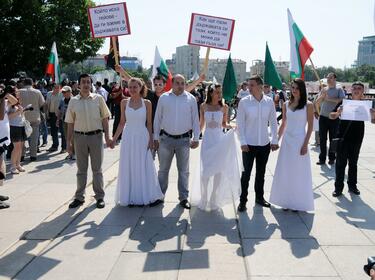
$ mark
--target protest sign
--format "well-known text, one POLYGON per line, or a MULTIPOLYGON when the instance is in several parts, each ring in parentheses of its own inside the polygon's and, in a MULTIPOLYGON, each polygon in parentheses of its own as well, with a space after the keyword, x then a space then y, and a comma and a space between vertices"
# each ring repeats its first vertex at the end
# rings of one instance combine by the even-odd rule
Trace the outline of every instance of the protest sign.
POLYGON ((370 110, 372 106, 372 101, 366 100, 350 100, 344 99, 343 102, 343 110, 341 114, 341 119, 345 120, 362 121, 371 121, 371 117, 370 110))

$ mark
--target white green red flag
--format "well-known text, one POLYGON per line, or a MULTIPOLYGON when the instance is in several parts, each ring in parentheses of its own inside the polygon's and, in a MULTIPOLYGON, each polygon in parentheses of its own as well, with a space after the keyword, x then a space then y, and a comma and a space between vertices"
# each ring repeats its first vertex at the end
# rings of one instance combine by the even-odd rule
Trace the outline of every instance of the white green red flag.
POLYGON ((288 16, 290 39, 290 64, 289 69, 291 78, 300 78, 304 79, 304 66, 313 51, 313 48, 294 21, 290 11, 288 8, 288 16))
POLYGON ((54 83, 59 84, 60 82, 60 68, 58 56, 57 51, 56 44, 54 41, 53 43, 47 66, 46 69, 46 74, 51 76, 54 83))
MULTIPOLYGON (((156 75, 161 75, 165 78, 166 82, 166 84, 163 91, 169 91, 172 87, 172 75, 167 66, 165 62, 161 56, 157 47, 155 49, 155 55, 154 60, 151 77, 151 83, 156 75)), ((154 89, 153 83, 152 85, 153 89, 154 89)))

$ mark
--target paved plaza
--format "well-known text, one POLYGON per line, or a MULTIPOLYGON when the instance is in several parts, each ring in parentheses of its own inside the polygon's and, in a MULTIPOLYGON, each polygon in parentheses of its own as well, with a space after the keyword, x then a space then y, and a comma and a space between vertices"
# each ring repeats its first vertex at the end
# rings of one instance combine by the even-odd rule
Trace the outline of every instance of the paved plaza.
MULTIPOLYGON (((0 211, 0 279, 141 279, 212 279, 291 280, 355 280, 368 279, 363 270, 367 257, 375 254, 375 125, 367 124, 365 137, 360 156, 358 172, 360 196, 349 195, 346 188, 343 197, 333 199, 334 167, 314 165, 318 158, 318 149, 310 145, 316 209, 314 213, 287 212, 274 207, 270 209, 254 206, 254 192, 250 192, 247 213, 236 213, 237 201, 221 210, 207 213, 194 208, 190 212, 179 207, 177 197, 177 171, 174 163, 170 175, 170 184, 164 204, 153 208, 131 208, 114 206, 114 196, 118 169, 119 145, 113 150, 106 149, 103 167, 106 189, 106 208, 96 210, 91 185, 88 186, 85 205, 77 209, 68 209, 68 203, 75 191, 76 173, 75 162, 64 161, 65 155, 42 153, 39 161, 26 164, 27 173, 18 175, 8 175, 8 179, 0 189, 0 193, 10 196, 11 208, 0 211)), ((276 152, 271 154, 265 180, 266 199, 268 199, 277 157, 276 152)), ((195 169, 195 164, 200 152, 194 149, 191 154, 191 174, 195 169)), ((252 189, 254 176, 249 183, 252 189)), ((297 176, 290 169, 290 176, 297 176)))

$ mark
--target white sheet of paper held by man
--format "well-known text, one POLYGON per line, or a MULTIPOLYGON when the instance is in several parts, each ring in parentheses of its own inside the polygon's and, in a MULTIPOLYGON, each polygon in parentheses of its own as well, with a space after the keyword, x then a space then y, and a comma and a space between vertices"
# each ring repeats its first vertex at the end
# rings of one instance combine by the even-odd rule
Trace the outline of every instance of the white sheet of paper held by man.
POLYGON ((345 120, 362 121, 371 121, 370 108, 371 110, 372 105, 372 101, 364 100, 345 100, 347 99, 343 100, 343 110, 341 115, 341 119, 345 120))

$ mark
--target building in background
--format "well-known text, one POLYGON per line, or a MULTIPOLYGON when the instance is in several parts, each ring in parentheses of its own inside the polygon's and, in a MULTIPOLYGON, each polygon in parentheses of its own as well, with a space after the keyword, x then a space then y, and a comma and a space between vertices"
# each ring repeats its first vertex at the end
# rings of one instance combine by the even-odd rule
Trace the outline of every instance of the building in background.
MULTIPOLYGON (((208 72, 206 76, 206 80, 212 81, 214 76, 216 78, 217 82, 222 83, 225 75, 226 67, 227 63, 227 59, 210 59, 209 61, 208 68, 208 72)), ((236 76, 237 83, 241 83, 243 81, 247 78, 248 78, 246 70, 246 62, 240 59, 233 59, 232 57, 232 61, 234 69, 236 76)), ((205 59, 200 59, 200 69, 202 70, 204 66, 204 63, 205 59)))
POLYGON ((141 67, 142 69, 142 61, 136 57, 133 57, 124 56, 120 57, 120 63, 122 67, 126 70, 134 71, 138 71, 141 67))
MULTIPOLYGON (((275 66, 277 71, 282 78, 283 80, 287 80, 289 76, 289 61, 274 61, 275 66)), ((250 76, 257 75, 263 76, 264 72, 265 65, 263 60, 254 60, 252 61, 252 65, 250 68, 250 76)))
POLYGON ((366 64, 375 66, 375 36, 366 36, 368 37, 363 37, 363 39, 359 41, 357 58, 356 65, 356 66, 360 66, 366 64))
POLYGON ((193 76, 195 72, 199 72, 199 55, 200 47, 198 46, 194 46, 186 45, 184 46, 180 46, 176 48, 176 52, 177 53, 172 56, 172 61, 174 57, 175 62, 174 67, 174 71, 169 70, 174 74, 181 74, 188 80, 193 76))

